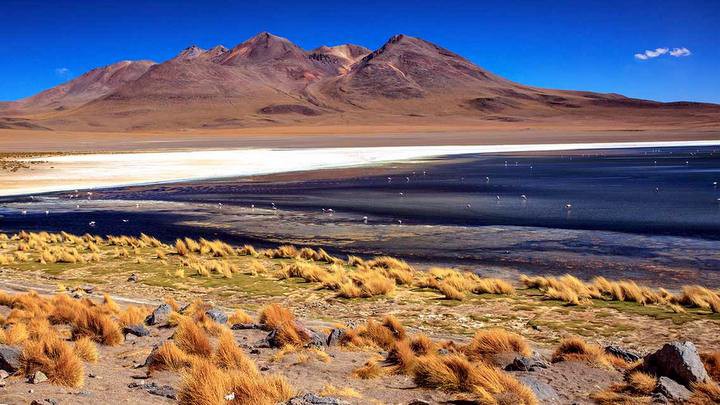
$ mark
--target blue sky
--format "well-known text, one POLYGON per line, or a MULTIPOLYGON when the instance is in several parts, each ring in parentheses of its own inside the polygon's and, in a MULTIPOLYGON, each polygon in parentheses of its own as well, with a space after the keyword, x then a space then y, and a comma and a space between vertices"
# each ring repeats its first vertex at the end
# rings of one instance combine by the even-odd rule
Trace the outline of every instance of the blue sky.
POLYGON ((231 47, 263 30, 286 37, 307 50, 325 44, 356 43, 373 49, 381 46, 392 34, 403 33, 434 42, 466 57, 478 65, 517 82, 544 87, 621 93, 629 96, 666 101, 682 100, 720 102, 720 0, 694 1, 511 1, 424 1, 284 1, 103 1, 35 1, 1 0, 0 13, 0 100, 18 99, 58 84, 93 68, 125 59, 166 60, 190 44, 206 47, 221 44, 231 47), (633 55, 659 49, 658 56, 641 60, 633 55), (672 56, 685 53, 674 48, 690 50, 689 56, 672 56))

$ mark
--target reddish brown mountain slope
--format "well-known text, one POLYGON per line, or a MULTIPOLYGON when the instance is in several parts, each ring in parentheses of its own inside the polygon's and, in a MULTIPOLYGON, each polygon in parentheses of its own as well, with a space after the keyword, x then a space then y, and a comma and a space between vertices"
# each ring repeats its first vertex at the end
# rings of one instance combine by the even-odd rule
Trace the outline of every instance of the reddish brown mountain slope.
POLYGON ((136 80, 156 63, 149 61, 122 61, 103 67, 94 69, 73 80, 14 103, 13 108, 29 111, 48 110, 63 110, 78 106, 111 93, 125 84, 136 80))
POLYGON ((126 62, 91 71, 77 79, 24 100, 0 106, 0 116, 10 117, 25 126, 80 130, 134 130, 139 129, 230 128, 283 124, 442 124, 520 123, 528 128, 534 125, 643 128, 647 126, 703 129, 720 127, 720 106, 696 103, 662 103, 627 98, 620 95, 535 88, 515 83, 493 74, 454 53, 424 40, 403 35, 394 36, 375 52, 356 45, 325 46, 307 52, 283 37, 262 33, 230 49, 220 46, 207 50, 192 45, 164 63, 126 62))

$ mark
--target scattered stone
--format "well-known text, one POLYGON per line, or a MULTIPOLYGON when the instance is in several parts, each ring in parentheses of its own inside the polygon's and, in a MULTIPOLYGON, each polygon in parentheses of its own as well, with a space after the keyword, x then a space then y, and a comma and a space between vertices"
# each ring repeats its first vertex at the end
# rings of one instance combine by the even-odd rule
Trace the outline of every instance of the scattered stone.
POLYGON ((328 397, 323 397, 316 395, 312 393, 308 393, 301 396, 297 396, 284 403, 287 405, 345 405, 349 403, 338 398, 328 397))
POLYGON ((687 388, 671 379, 662 375, 658 380, 657 384, 655 388, 654 392, 660 394, 670 401, 679 402, 687 401, 691 397, 691 392, 687 388))
POLYGON ((227 401, 231 401, 235 399, 235 395, 234 392, 232 392, 224 396, 224 399, 227 401))
POLYGON ((0 370, 0 380, 4 379, 10 376, 10 375, 7 371, 3 370, 0 370))
POLYGON ((21 350, 17 348, 8 345, 0 344, 0 370, 3 370, 10 374, 14 373, 21 367, 20 360, 21 350))
POLYGON ((162 304, 155 309, 151 314, 146 317, 145 322, 148 325, 153 325, 164 324, 168 322, 169 316, 172 311, 171 305, 167 304, 162 304))
POLYGON ((321 348, 325 346, 327 341, 325 337, 321 334, 311 329, 306 329, 306 333, 308 334, 310 338, 310 342, 306 345, 309 347, 321 348))
POLYGON ((670 402, 667 397, 660 393, 653 393, 652 398, 652 403, 655 404, 669 404, 670 402))
POLYGON ((429 402, 422 400, 417 399, 412 401, 407 405, 430 405, 430 402, 429 402))
POLYGON ((140 279, 139 278, 136 273, 132 273, 128 278, 127 281, 130 282, 136 282, 140 279))
POLYGON ((606 353, 622 359, 630 363, 640 360, 643 357, 638 354, 631 351, 626 350, 620 347, 612 345, 609 345, 604 348, 606 353))
POLYGON ((548 367, 550 365, 544 360, 536 356, 531 357, 519 356, 514 359, 512 363, 508 364, 505 368, 506 371, 537 371, 542 368, 543 369, 548 367))
POLYGON ((205 314, 210 318, 217 323, 222 324, 226 324, 228 320, 228 316, 222 310, 215 308, 213 308, 206 311, 205 314))
POLYGON ((655 375, 668 377, 687 387, 694 382, 702 382, 709 378, 695 346, 691 341, 684 342, 674 342, 666 344, 658 351, 649 355, 644 358, 644 369, 655 375))
POLYGON ((130 334, 139 337, 147 336, 150 334, 149 330, 142 325, 138 324, 139 325, 129 325, 124 327, 123 329, 123 333, 126 334, 130 334))
POLYGON ((250 353, 256 355, 261 353, 259 352, 261 352, 259 348, 252 348, 250 351, 250 353))
POLYGON ((87 286, 82 286, 81 289, 83 291, 87 294, 92 294, 94 291, 95 286, 85 285, 87 286))
POLYGON ((93 393, 88 391, 82 390, 84 391, 78 391, 75 395, 86 397, 92 397, 93 395, 93 393))
POLYGON ((261 329, 261 328, 258 324, 252 323, 236 323, 238 324, 233 324, 230 329, 237 330, 244 330, 261 329))
POLYGON ((37 371, 29 378, 29 382, 33 384, 39 384, 48 380, 48 377, 41 371, 37 371))
POLYGON ((267 366, 261 366, 260 369, 260 371, 264 371, 262 372, 267 371, 271 369, 267 366))
POLYGON ((75 291, 72 296, 72 297, 76 299, 80 299, 84 296, 83 295, 80 291, 75 291))
POLYGON ((59 401, 55 399, 51 398, 45 398, 47 399, 39 400, 34 400, 29 404, 34 405, 58 405, 59 401))
POLYGON ((326 341, 327 346, 334 346, 339 345, 340 342, 342 338, 345 334, 345 330, 340 328, 335 328, 330 331, 326 341))
POLYGON ((545 403, 552 404, 561 403, 560 398, 557 392, 553 387, 548 384, 541 381, 531 376, 519 376, 519 380, 532 390, 535 395, 540 402, 541 403, 545 403))
POLYGON ((171 399, 177 399, 176 390, 172 387, 168 385, 163 385, 161 386, 154 382, 141 384, 133 382, 128 385, 129 388, 138 388, 142 389, 146 391, 150 394, 159 396, 171 399))

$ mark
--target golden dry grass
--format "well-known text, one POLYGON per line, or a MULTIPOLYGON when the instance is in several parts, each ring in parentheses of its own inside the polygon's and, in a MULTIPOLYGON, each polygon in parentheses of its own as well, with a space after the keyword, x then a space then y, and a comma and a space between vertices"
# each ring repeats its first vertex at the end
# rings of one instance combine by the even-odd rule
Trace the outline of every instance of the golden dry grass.
POLYGON ((75 388, 82 387, 84 380, 84 368, 81 360, 67 343, 54 336, 47 336, 41 340, 28 342, 24 346, 20 357, 21 369, 22 374, 29 377, 37 371, 41 371, 47 376, 49 381, 54 384, 75 388))
POLYGON ((88 336, 94 340, 105 345, 114 346, 123 342, 123 337, 120 326, 109 316, 101 312, 97 307, 91 308, 86 307, 79 311, 73 322, 73 336, 77 337, 88 336))
POLYGON ((364 365, 353 370, 352 375, 360 379, 373 379, 383 375, 385 370, 380 365, 377 358, 370 358, 364 365))
POLYGON ((474 360, 489 360, 496 354, 512 352, 520 354, 524 356, 529 356, 533 353, 529 345, 523 337, 515 333, 510 332, 500 328, 478 330, 473 337, 472 341, 461 350, 470 358, 474 360))
POLYGON ((693 393, 687 404, 692 405, 699 405, 716 404, 720 403, 720 386, 717 382, 709 381, 704 382, 694 383, 691 386, 693 393))
POLYGON ((100 357, 99 352, 96 345, 90 338, 86 337, 81 337, 75 341, 74 350, 77 356, 84 361, 94 363, 98 361, 100 357))
POLYGON ((175 371, 179 371, 192 365, 194 361, 193 356, 189 355, 181 350, 174 342, 165 342, 152 353, 151 356, 148 367, 148 375, 149 375, 156 371, 168 370, 175 371))
POLYGON ((254 319, 242 310, 238 309, 232 313, 228 318, 228 322, 230 325, 237 324, 250 324, 254 322, 254 319))
POLYGON ((332 384, 325 384, 319 394, 319 395, 327 397, 335 397, 358 398, 362 398, 361 394, 352 388, 348 387, 341 388, 333 386, 332 384))
POLYGON ((206 358, 212 355, 212 347, 209 338, 203 329, 196 324, 196 322, 191 319, 186 318, 186 319, 181 320, 173 336, 174 341, 180 349, 189 354, 197 355, 206 358))
POLYGON ((552 356, 552 362, 573 361, 577 361, 586 362, 592 365, 608 367, 610 364, 603 349, 597 345, 588 343, 579 337, 570 337, 562 340, 552 356))
POLYGON ((714 351, 716 352, 705 353, 701 353, 700 356, 707 371, 710 376, 716 381, 720 382, 720 351, 714 351))
POLYGON ((482 362, 476 363, 471 362, 463 356, 454 354, 444 356, 432 355, 418 357, 414 373, 414 380, 418 386, 439 389, 452 392, 460 392, 471 393, 479 403, 505 403, 535 405, 539 402, 530 389, 508 374, 496 368, 482 362))

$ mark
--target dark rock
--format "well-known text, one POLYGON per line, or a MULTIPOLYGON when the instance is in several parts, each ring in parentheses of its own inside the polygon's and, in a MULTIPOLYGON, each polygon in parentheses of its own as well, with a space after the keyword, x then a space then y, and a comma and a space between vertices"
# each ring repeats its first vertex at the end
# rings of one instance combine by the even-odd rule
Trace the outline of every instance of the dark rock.
POLYGON ((150 394, 159 396, 171 399, 177 399, 176 390, 172 387, 168 385, 159 385, 154 382, 149 383, 142 383, 144 384, 136 383, 132 383, 127 386, 130 388, 138 388, 143 389, 150 394))
POLYGON ((94 286, 85 286, 81 287, 82 290, 83 291, 87 294, 92 294, 94 291, 94 286))
POLYGON ((245 330, 260 329, 260 326, 254 323, 236 323, 238 324, 233 324, 230 329, 237 330, 245 330))
POLYGON ((39 400, 34 400, 29 404, 34 405, 58 405, 59 401, 55 399, 51 398, 45 398, 47 399, 39 400))
POLYGON ((605 347, 605 351, 606 353, 622 359, 626 361, 631 363, 639 360, 643 357, 638 354, 631 351, 626 350, 620 347, 611 345, 605 347))
POLYGON ((701 382, 709 379, 708 375, 693 343, 686 340, 686 342, 674 342, 666 344, 658 351, 645 357, 644 360, 644 369, 652 374, 668 377, 687 387, 694 382, 701 382))
POLYGON ((250 354, 256 354, 254 355, 260 354, 261 351, 257 348, 253 348, 250 350, 250 354))
POLYGON ((155 309, 151 314, 146 317, 145 322, 147 325, 151 325, 164 324, 168 322, 169 316, 172 311, 171 305, 166 304, 162 304, 155 309))
POLYGON ((36 371, 27 381, 33 384, 39 384, 48 380, 48 377, 41 371, 36 371))
POLYGON ((136 273, 132 273, 128 278, 127 281, 130 282, 136 282, 140 279, 139 278, 136 273))
POLYGON ((308 393, 301 396, 297 396, 284 403, 287 405, 344 405, 349 403, 338 398, 328 397, 323 397, 310 393, 308 393))
POLYGON ((669 404, 670 402, 667 397, 660 393, 653 393, 652 398, 652 404, 669 404))
POLYGON ((538 400, 542 403, 555 404, 560 402, 560 398, 558 394, 555 389, 546 383, 542 382, 531 376, 519 376, 518 379, 533 391, 538 400))
POLYGON ((0 344, 0 370, 3 370, 11 374, 15 373, 21 366, 20 361, 21 350, 17 348, 11 346, 0 344))
POLYGON ((537 357, 529 357, 519 356, 514 359, 512 363, 508 364, 505 368, 506 371, 536 371, 542 368, 546 368, 550 365, 541 358, 537 357))
POLYGON ((221 324, 225 324, 228 320, 228 316, 221 310, 214 308, 206 311, 205 314, 217 323, 221 324))
POLYGON ((334 346, 339 345, 340 342, 342 338, 345 334, 345 330, 340 328, 335 328, 330 331, 326 341, 327 346, 334 346))
POLYGON ((669 400, 679 402, 686 401, 691 397, 691 392, 687 388, 671 379, 662 375, 658 380, 657 384, 655 388, 654 392, 662 395, 669 400))
POLYGON ((72 295, 73 298, 77 299, 81 299, 83 296, 83 294, 81 292, 77 291, 75 291, 72 295))
POLYGON ((408 405, 430 405, 430 402, 429 402, 422 400, 414 400, 410 402, 409 401, 408 405))
POLYGON ((438 349, 437 353, 442 356, 450 354, 449 350, 445 348, 441 348, 439 349, 438 349))
POLYGON ((123 334, 130 334, 139 337, 147 336, 150 334, 149 330, 142 325, 137 324, 139 325, 129 325, 124 327, 123 330, 123 334))
POLYGON ((310 339, 309 343, 306 346, 311 347, 321 348, 325 346, 327 341, 325 336, 311 329, 306 329, 305 331, 310 339))

